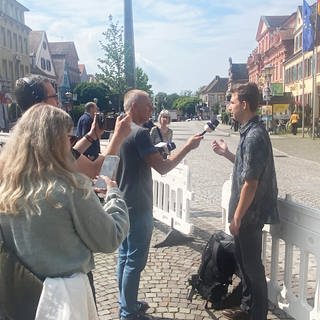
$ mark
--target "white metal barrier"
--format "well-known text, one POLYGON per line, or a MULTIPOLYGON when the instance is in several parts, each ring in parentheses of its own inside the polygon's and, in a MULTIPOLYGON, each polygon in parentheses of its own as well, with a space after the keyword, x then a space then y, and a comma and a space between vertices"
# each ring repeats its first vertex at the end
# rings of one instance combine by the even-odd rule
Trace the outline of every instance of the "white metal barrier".
POLYGON ((165 175, 160 175, 159 173, 152 169, 153 184, 153 212, 154 218, 187 235, 191 234, 193 226, 189 220, 189 203, 193 198, 193 194, 190 190, 190 173, 189 168, 185 163, 181 163, 165 175))
MULTIPOLYGON (((278 205, 280 216, 280 225, 266 225, 264 229, 263 238, 263 249, 262 258, 264 262, 268 284, 268 292, 269 300, 275 305, 286 312, 297 320, 320 320, 320 210, 309 208, 291 201, 289 197, 285 199, 278 199, 278 205)), ((228 201, 230 197, 230 181, 226 181, 222 190, 222 213, 226 231, 228 231, 227 215, 228 213, 228 201)))

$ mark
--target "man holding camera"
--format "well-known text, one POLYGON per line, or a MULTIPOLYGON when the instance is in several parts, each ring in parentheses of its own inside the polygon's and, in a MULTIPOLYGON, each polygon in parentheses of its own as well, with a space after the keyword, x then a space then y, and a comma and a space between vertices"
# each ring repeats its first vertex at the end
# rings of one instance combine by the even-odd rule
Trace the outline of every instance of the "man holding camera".
MULTIPOLYGON (((95 102, 89 102, 85 104, 85 111, 83 115, 79 118, 77 125, 77 130, 76 135, 80 138, 84 136, 88 139, 90 139, 90 138, 87 134, 90 130, 96 113, 98 112, 98 108, 95 102)), ((100 152, 100 141, 98 137, 96 138, 98 139, 93 139, 89 140, 91 143, 91 145, 83 154, 91 160, 94 160, 99 156, 100 152)))
POLYGON ((153 227, 153 216, 152 212, 153 204, 153 188, 151 167, 162 174, 165 174, 175 167, 191 150, 198 147, 202 138, 200 135, 195 135, 189 138, 185 145, 179 150, 164 160, 162 156, 152 143, 148 130, 141 126, 150 118, 153 108, 152 102, 149 96, 145 91, 134 89, 127 92, 124 97, 124 111, 131 116, 133 122, 131 134, 125 140, 120 149, 120 162, 118 172, 117 180, 120 190, 122 191, 129 210, 130 226, 129 234, 122 244, 119 249, 118 268, 118 275, 120 311, 120 316, 121 320, 145 320, 150 318, 145 313, 149 306, 146 302, 137 300, 140 279, 140 275, 146 264, 149 250, 153 227))

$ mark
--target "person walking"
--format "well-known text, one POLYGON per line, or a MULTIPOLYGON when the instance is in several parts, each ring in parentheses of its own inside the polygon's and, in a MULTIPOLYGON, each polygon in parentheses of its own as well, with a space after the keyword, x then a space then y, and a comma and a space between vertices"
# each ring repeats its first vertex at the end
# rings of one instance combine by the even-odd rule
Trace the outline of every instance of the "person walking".
POLYGON ((296 135, 297 134, 298 122, 300 118, 299 117, 299 113, 298 115, 297 111, 295 111, 291 114, 290 119, 289 121, 291 125, 291 130, 293 135, 296 135))
POLYGON ((229 151, 226 143, 222 140, 212 142, 212 148, 215 153, 223 156, 234 163, 231 193, 228 218, 230 223, 229 229, 235 240, 235 254, 240 270, 243 294, 240 308, 222 311, 223 315, 229 319, 267 320, 268 302, 267 287, 264 267, 261 260, 262 230, 264 224, 271 224, 280 222, 277 206, 277 196, 278 192, 272 148, 268 133, 256 114, 259 100, 259 89, 253 82, 233 87, 229 109, 233 118, 241 124, 240 133, 240 141, 235 155, 229 151))
MULTIPOLYGON (((81 117, 79 119, 77 125, 76 135, 80 138, 85 136, 90 130, 96 113, 98 112, 98 108, 95 102, 89 102, 85 104, 85 111, 81 117)), ((82 153, 86 156, 91 160, 95 160, 99 155, 100 151, 100 141, 98 137, 96 137, 98 138, 93 140, 91 146, 86 150, 82 153)))
POLYGON ((190 137, 183 147, 173 155, 165 160, 154 146, 150 137, 149 131, 141 126, 150 118, 153 109, 152 102, 149 96, 145 91, 134 89, 127 92, 124 97, 124 109, 131 117, 133 122, 132 131, 120 148, 120 160, 117 178, 118 183, 128 207, 129 211, 130 227, 128 235, 119 248, 118 265, 117 273, 118 277, 120 313, 120 320, 145 320, 150 318, 145 313, 149 306, 146 302, 137 300, 140 279, 140 275, 146 264, 149 250, 153 227, 153 216, 152 212, 153 204, 153 196, 151 167, 163 175, 175 167, 191 150, 199 146, 202 136, 196 135, 190 137))
MULTIPOLYGON (((65 111, 44 103, 39 103, 28 109, 18 121, 10 135, 0 155, 0 226, 7 247, 14 252, 25 266, 41 279, 61 277, 70 277, 78 273, 85 275, 84 279, 88 281, 91 271, 94 267, 94 260, 93 253, 98 252, 110 253, 116 250, 127 234, 129 226, 128 209, 115 182, 104 176, 108 188, 103 207, 92 188, 91 179, 77 172, 75 161, 71 153, 71 146, 73 123, 71 118, 65 111)), ((56 301, 54 295, 49 299, 56 301)), ((55 308, 62 307, 56 303, 55 308)))

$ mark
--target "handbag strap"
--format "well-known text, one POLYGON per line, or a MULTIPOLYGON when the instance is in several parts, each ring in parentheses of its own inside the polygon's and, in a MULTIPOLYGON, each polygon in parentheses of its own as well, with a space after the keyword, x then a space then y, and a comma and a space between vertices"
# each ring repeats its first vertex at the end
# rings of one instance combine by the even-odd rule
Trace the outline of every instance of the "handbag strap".
POLYGON ((163 138, 159 127, 156 127, 158 132, 158 134, 161 140, 161 142, 163 142, 163 138))

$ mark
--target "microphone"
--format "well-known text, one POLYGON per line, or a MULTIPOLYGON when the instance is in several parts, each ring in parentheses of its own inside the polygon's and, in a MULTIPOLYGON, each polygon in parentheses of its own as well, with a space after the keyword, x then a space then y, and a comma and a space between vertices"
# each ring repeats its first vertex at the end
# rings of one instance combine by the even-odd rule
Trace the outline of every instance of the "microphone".
POLYGON ((217 119, 213 119, 209 121, 208 121, 204 127, 204 131, 199 135, 203 136, 206 132, 210 132, 214 131, 219 124, 220 123, 217 119))

